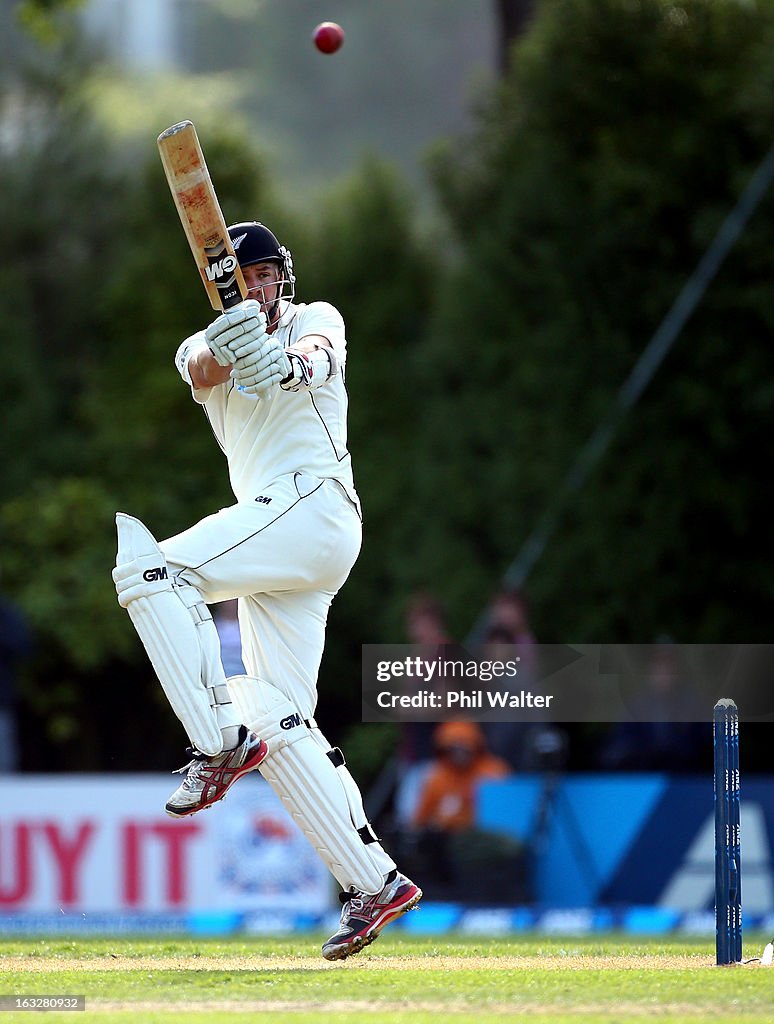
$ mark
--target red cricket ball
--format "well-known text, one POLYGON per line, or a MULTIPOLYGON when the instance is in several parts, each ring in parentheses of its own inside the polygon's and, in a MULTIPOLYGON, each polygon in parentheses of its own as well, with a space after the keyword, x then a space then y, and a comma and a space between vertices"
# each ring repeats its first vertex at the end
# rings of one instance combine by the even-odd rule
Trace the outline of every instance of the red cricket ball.
POLYGON ((313 39, 316 46, 321 53, 330 54, 336 52, 341 46, 344 40, 344 32, 339 24, 332 22, 323 22, 317 26, 314 32, 313 39))

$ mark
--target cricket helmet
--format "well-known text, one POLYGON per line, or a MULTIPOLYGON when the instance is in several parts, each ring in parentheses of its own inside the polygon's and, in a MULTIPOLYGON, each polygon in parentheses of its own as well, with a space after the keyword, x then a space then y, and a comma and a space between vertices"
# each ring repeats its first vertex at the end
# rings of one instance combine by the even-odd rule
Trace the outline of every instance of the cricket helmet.
POLYGON ((243 222, 228 226, 228 230, 239 264, 243 268, 260 262, 275 262, 279 264, 282 274, 283 282, 292 287, 295 283, 292 255, 286 246, 280 244, 273 232, 264 225, 257 222, 243 222))
POLYGON ((240 267, 244 268, 258 263, 271 262, 277 263, 279 267, 279 292, 276 300, 271 307, 264 306, 270 323, 280 323, 282 318, 281 300, 291 304, 295 294, 295 276, 293 270, 293 260, 289 249, 280 243, 271 230, 259 222, 241 222, 227 227, 240 267))

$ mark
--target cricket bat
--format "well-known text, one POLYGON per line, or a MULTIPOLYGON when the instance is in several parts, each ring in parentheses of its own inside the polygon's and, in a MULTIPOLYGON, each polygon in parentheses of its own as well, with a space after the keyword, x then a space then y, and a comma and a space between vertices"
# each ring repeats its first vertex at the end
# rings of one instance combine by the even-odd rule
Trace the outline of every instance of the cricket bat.
POLYGON ((194 126, 191 121, 183 121, 168 128, 158 136, 158 146, 166 177, 191 250, 212 307, 219 312, 241 303, 247 297, 247 288, 233 248, 194 126))

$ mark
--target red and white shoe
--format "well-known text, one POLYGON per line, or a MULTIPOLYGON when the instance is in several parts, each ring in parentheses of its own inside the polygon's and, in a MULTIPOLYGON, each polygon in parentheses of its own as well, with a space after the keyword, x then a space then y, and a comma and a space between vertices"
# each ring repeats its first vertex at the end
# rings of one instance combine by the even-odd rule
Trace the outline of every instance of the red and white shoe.
POLYGON ((343 904, 339 929, 322 947, 322 955, 329 960, 340 960, 358 952, 375 940, 384 928, 405 913, 416 908, 424 893, 409 878, 393 870, 381 892, 375 895, 359 892, 341 893, 339 898, 343 904))
POLYGON ((258 768, 269 752, 267 744, 241 725, 238 746, 214 756, 205 755, 191 748, 192 760, 177 772, 187 772, 184 780, 165 805, 166 814, 176 818, 190 815, 210 806, 224 797, 233 784, 246 774, 258 768))

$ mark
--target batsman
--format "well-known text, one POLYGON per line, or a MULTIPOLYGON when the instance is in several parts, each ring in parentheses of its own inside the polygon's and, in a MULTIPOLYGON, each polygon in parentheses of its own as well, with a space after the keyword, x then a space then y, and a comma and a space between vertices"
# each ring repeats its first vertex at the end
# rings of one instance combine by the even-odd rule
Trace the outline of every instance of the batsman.
POLYGON ((236 502, 161 543, 137 518, 117 513, 118 554, 113 576, 120 605, 128 611, 166 695, 193 744, 181 784, 165 804, 173 818, 195 814, 221 799, 240 777, 258 768, 340 885, 342 908, 340 928, 322 947, 324 958, 343 959, 372 942, 386 925, 417 905, 422 893, 381 846, 365 814, 361 794, 340 750, 329 743, 315 723, 317 684, 329 608, 357 558, 361 543, 361 513, 347 444, 346 341, 342 315, 328 302, 296 303, 292 256, 265 225, 250 221, 230 226, 228 232, 247 287, 247 299, 180 344, 175 359, 177 369, 203 410, 226 460, 236 502), (219 638, 207 605, 237 598, 246 674, 226 679, 220 658, 219 638))

